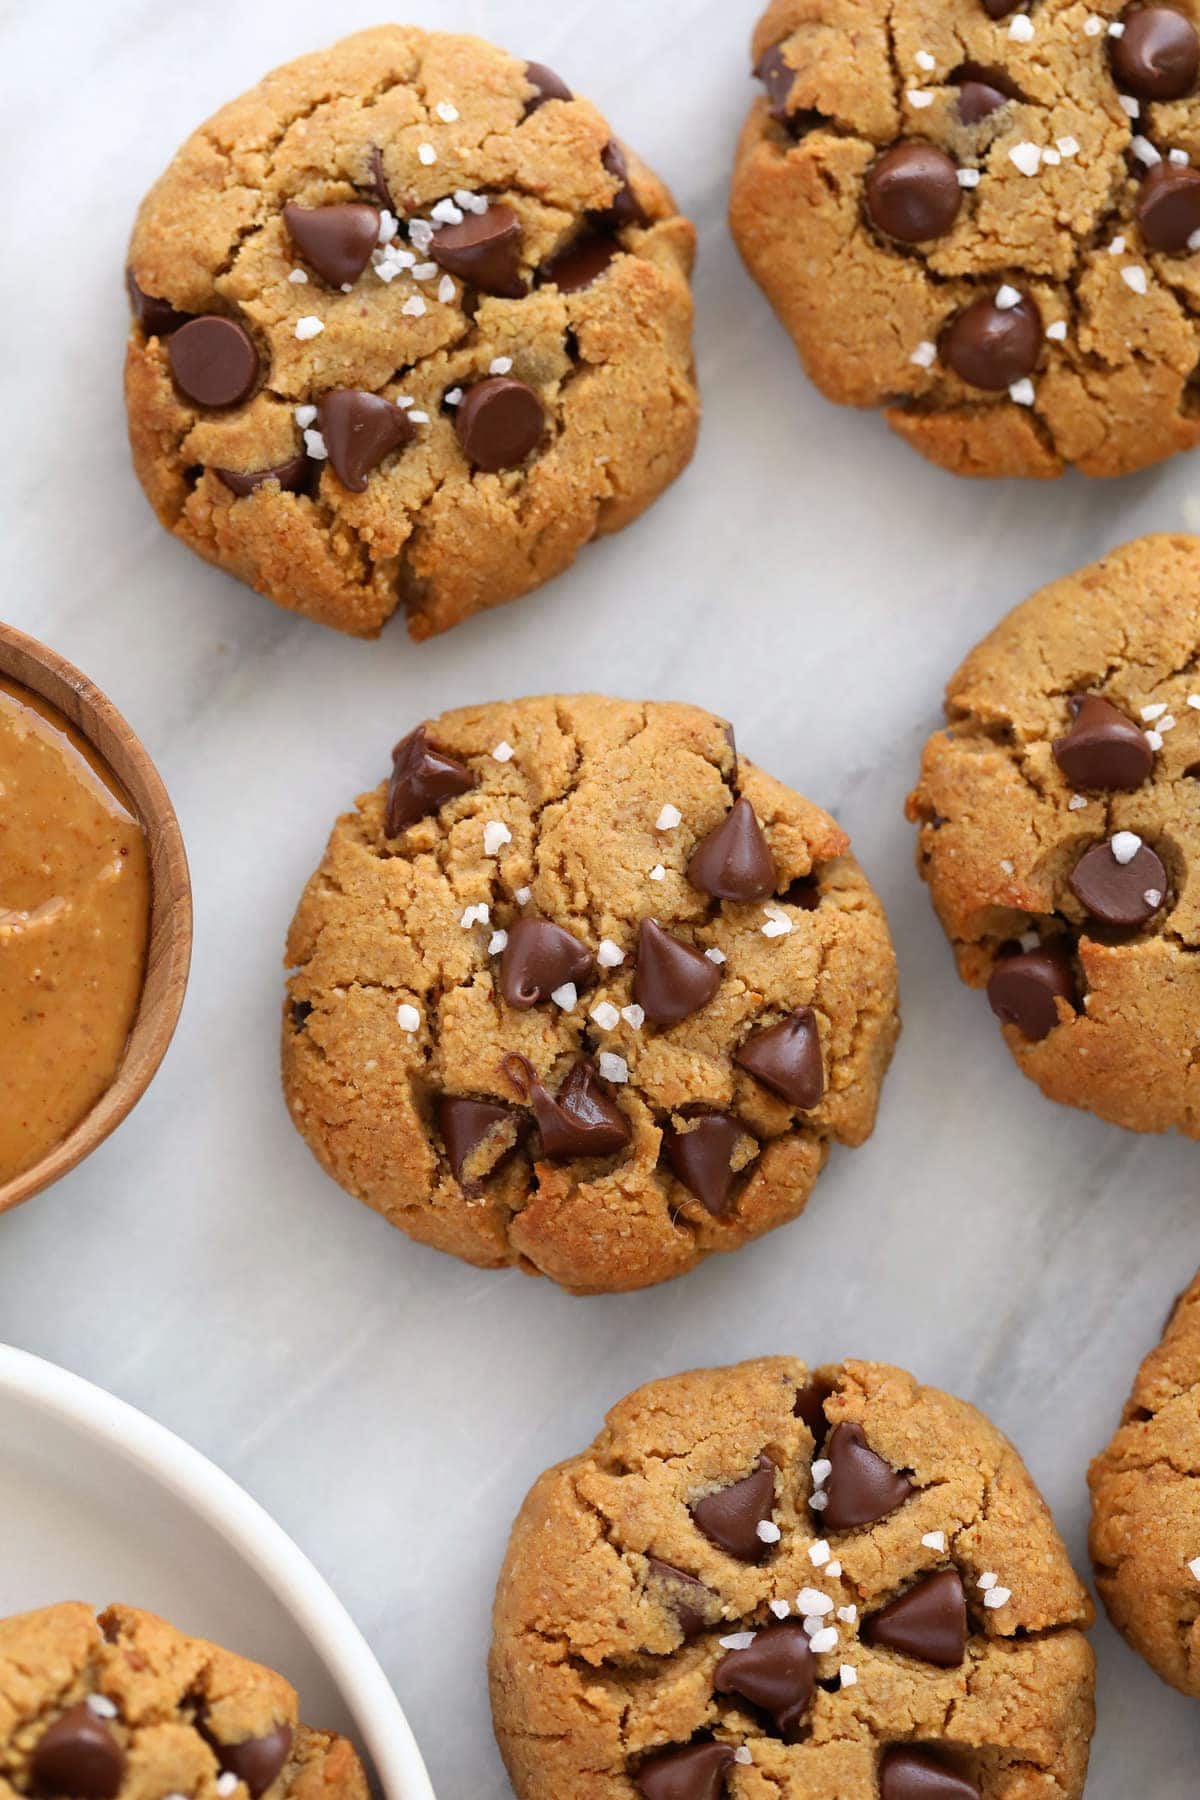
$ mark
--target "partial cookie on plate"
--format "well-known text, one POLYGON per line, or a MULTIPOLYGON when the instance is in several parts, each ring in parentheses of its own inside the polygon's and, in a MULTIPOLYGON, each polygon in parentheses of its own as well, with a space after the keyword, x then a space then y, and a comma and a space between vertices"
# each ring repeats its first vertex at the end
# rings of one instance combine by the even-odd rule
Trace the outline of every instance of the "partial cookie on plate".
POLYGON ((695 234, 661 183, 553 71, 469 37, 390 26, 360 33, 275 71, 193 133, 141 206, 130 246, 128 284, 134 314, 125 370, 130 437, 137 475, 163 524, 191 548, 284 606, 346 632, 372 637, 398 608, 421 639, 558 575, 591 538, 631 523, 689 461, 697 429, 689 281, 695 234))
POLYGON ((869 1135, 898 1027, 895 961, 884 913, 830 815, 737 756, 728 725, 696 707, 582 696, 529 699, 456 710, 416 728, 395 749, 392 776, 338 821, 291 926, 283 1033, 283 1084, 294 1122, 332 1176, 412 1236, 482 1266, 518 1265, 581 1292, 634 1289, 683 1273, 713 1251, 730 1250, 801 1213, 832 1143, 859 1144, 869 1135))
POLYGON ((947 727, 929 739, 907 813, 920 826, 916 858, 966 983, 985 988, 1014 1058, 1049 1098, 1087 1109, 1128 1129, 1200 1135, 1200 957, 1200 898, 1194 873, 1200 852, 1200 539, 1184 536, 1143 538, 1050 585, 1014 609, 968 657, 946 687, 947 727))
POLYGON ((898 0, 772 0, 754 31, 752 60, 761 88, 740 139, 733 184, 730 222, 743 257, 795 341, 810 378, 834 402, 883 409, 891 427, 934 462, 960 475, 1056 477, 1071 463, 1092 475, 1120 475, 1192 447, 1200 440, 1200 260, 1200 86, 1200 41, 1191 10, 1160 5, 1022 5, 1020 0, 898 0))
POLYGON ((1093 1656, 1084 1634, 1092 1610, 1043 1501, 1013 1446, 974 1408, 885 1365, 855 1361, 817 1370, 778 1356, 654 1381, 618 1403, 592 1446, 538 1478, 516 1520, 496 1593, 490 1672, 494 1725, 518 1800, 752 1800, 882 1795, 882 1800, 995 1800, 1017 1794, 1076 1800, 1083 1792, 1093 1720, 1093 1656))

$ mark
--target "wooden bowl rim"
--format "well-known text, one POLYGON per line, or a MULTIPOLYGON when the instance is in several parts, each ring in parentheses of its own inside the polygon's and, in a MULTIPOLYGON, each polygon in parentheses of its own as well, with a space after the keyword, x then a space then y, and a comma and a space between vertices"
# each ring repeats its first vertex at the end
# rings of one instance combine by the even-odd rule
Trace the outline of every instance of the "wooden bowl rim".
POLYGON ((58 652, 0 620, 0 675, 44 698, 69 720, 102 758, 128 796, 148 839, 151 888, 146 974, 134 1021, 114 1081, 79 1124, 37 1164, 0 1186, 0 1215, 32 1197, 73 1169, 120 1125, 148 1088, 173 1037, 182 1006, 190 966, 193 919, 191 885, 185 846, 176 814, 158 771, 134 730, 100 688, 58 652))

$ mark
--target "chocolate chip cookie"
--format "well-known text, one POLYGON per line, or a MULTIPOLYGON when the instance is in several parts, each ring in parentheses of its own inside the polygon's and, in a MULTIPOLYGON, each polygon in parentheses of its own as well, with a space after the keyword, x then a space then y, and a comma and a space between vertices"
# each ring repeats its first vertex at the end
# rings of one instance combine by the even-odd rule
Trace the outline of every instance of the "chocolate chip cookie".
POLYGON ((64 1603, 0 1621, 0 1794, 67 1800, 262 1800, 369 1800, 365 1772, 347 1739, 299 1723, 296 1693, 281 1675, 214 1645, 185 1635, 150 1613, 113 1605, 98 1617, 86 1604, 64 1603))
POLYGON ((283 1081, 293 1120, 331 1176, 412 1236, 483 1267, 517 1265, 579 1291, 631 1290, 683 1273, 714 1250, 731 1250, 801 1212, 833 1141, 857 1145, 868 1136, 898 1027, 894 958, 885 918, 839 827, 826 813, 737 756, 729 726, 696 707, 584 697, 529 699, 462 709, 416 727, 395 746, 392 775, 338 821, 289 931, 283 1081))
POLYGON ((1197 1393, 1200 1388, 1200 1275, 1176 1302, 1160 1342, 1142 1363, 1114 1438, 1089 1469, 1092 1507, 1090 1545, 1099 1593, 1114 1625, 1167 1683, 1200 1699, 1200 1450, 1197 1446, 1197 1393))
POLYGON ((1041 591, 1018 607, 971 653, 946 688, 947 728, 929 739, 907 813, 919 825, 918 862, 967 984, 985 989, 1012 1055, 1046 1095, 1135 1130, 1200 1134, 1200 1064, 1196 1055, 1200 1013, 1200 897, 1193 872, 1200 849, 1200 538, 1159 536, 1140 539, 1041 591))
POLYGON ((753 67, 761 88, 739 142, 730 221, 744 259, 794 339, 810 377, 831 400, 860 407, 882 406, 890 426, 931 460, 958 474, 1055 477, 1070 463, 1092 475, 1120 475, 1190 448, 1200 439, 1200 134, 1200 42, 1193 5, 1059 0, 899 0, 772 0, 753 34, 753 67))
POLYGON ((191 136, 140 208, 130 248, 128 283, 133 319, 125 372, 134 467, 162 523, 191 548, 284 606, 354 635, 373 636, 399 607, 418 639, 531 589, 567 568, 584 543, 634 520, 690 460, 699 417, 690 346, 693 230, 662 185, 555 72, 468 37, 383 26, 278 69, 191 136))
POLYGON ((851 1800, 1000 1800, 1000 1796, 1074 1800, 1083 1793, 1093 1715, 1093 1657, 1083 1633, 1092 1611, 1046 1508, 1014 1448, 972 1407, 885 1365, 853 1361, 816 1371, 779 1356, 655 1381, 619 1403, 590 1449, 540 1476, 517 1517, 496 1596, 490 1674, 496 1734, 519 1800, 636 1800, 851 1800))

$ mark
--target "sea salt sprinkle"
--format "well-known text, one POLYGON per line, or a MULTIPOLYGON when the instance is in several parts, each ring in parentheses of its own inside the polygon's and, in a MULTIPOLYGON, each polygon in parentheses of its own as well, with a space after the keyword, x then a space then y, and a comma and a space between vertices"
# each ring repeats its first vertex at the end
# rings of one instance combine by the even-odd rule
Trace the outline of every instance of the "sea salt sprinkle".
POLYGON ((705 957, 712 962, 719 965, 725 963, 727 959, 726 953, 716 947, 710 947, 704 951, 705 957))
POLYGON ((512 833, 502 821, 491 820, 484 824, 484 853, 489 856, 496 856, 502 847, 512 842, 512 833))
POLYGON ((420 1013, 416 1007, 406 1002, 398 1006, 396 1016, 397 1023, 402 1030, 407 1033, 415 1033, 419 1028, 421 1022, 420 1013))
POLYGON ((1008 391, 1010 398, 1017 404, 1025 406, 1033 406, 1035 398, 1035 392, 1032 381, 1026 376, 1010 384, 1008 391))
POLYGON ((935 97, 932 91, 921 89, 908 89, 905 98, 914 109, 923 109, 932 105, 935 97))
POLYGON ((1190 161, 1189 152, 1180 148, 1171 148, 1168 152, 1168 161, 1172 164, 1178 166, 1187 166, 1190 161))
POLYGON ((387 246, 397 236, 400 228, 398 218, 390 211, 384 208, 380 213, 377 241, 380 246, 387 246))
POLYGON ((620 1014, 618 1008, 609 1001, 600 1001, 591 1009, 589 1016, 602 1030, 611 1031, 616 1029, 620 1021, 620 1014))
POLYGON ((853 1603, 836 1608, 836 1617, 845 1624, 854 1624, 857 1619, 857 1608, 853 1603))
POLYGON ((1033 20, 1027 15, 1019 13, 1012 19, 1009 29, 1009 38, 1015 42, 1026 43, 1031 42, 1035 36, 1033 20))
POLYGON ((1187 1567, 1195 1579, 1200 1583, 1200 1555, 1188 1562, 1187 1567))
POLYGON ((1159 752, 1163 747, 1164 740, 1161 732, 1155 729, 1149 729, 1144 734, 1147 743, 1153 752, 1159 752))
POLYGON ((486 195, 476 194, 470 190, 460 189, 455 191, 453 197, 456 204, 465 211, 481 216, 487 212, 489 207, 489 201, 486 195))
POLYGON ((444 397, 444 402, 447 406, 456 407, 461 404, 464 395, 462 387, 456 387, 447 391, 444 397))
POLYGON ((289 274, 287 279, 291 283, 297 285, 304 285, 308 283, 308 275, 302 268, 295 268, 289 274))
POLYGON ((621 1009, 621 1017, 635 1030, 640 1030, 644 1024, 645 1016, 644 1009, 636 1003, 631 1003, 621 1009))
POLYGON ((923 339, 917 346, 910 357, 911 362, 923 368, 930 368, 936 359, 937 352, 935 343, 923 339))
POLYGON ((1130 148, 1134 156, 1146 166, 1152 167, 1162 162, 1161 154, 1157 149, 1146 137, 1140 134, 1134 134, 1130 142, 1130 148))
POLYGON ((719 1647, 726 1650, 735 1651, 745 1650, 751 1646, 757 1634, 752 1629, 732 1633, 717 1640, 719 1647))
POLYGON ((922 1545, 939 1553, 944 1553, 946 1548, 946 1537, 943 1531, 938 1530, 923 1534, 921 1541, 922 1545))
POLYGON ((1083 29, 1086 36, 1095 37, 1102 35, 1105 29, 1105 21, 1100 17, 1093 14, 1085 18, 1083 29))
POLYGON ((437 298, 440 303, 447 304, 455 298, 456 288, 452 277, 447 274, 442 277, 437 290, 437 298))
POLYGON ((217 1793, 224 1800, 236 1792, 238 1785, 238 1777, 230 1771, 220 1774, 215 1784, 217 1793))
POLYGON ((972 189, 978 186, 981 180, 981 174, 979 170, 974 168, 960 168, 955 171, 959 186, 965 189, 972 189))
POLYGON ((1080 147, 1078 141, 1072 136, 1068 135, 1056 139, 1056 146, 1063 158, 1071 158, 1078 154, 1080 147))
POLYGON ((1088 804, 1087 798, 1083 795, 1077 793, 1072 795, 1068 802, 1068 810, 1073 811, 1080 811, 1085 809, 1088 804))
POLYGON ((550 997, 561 1010, 568 1013, 574 1010, 578 1000, 578 993, 576 985, 572 982, 567 982, 552 991, 550 997))
POLYGON ((1047 326, 1045 334, 1048 339, 1059 342, 1065 341, 1068 329, 1065 319, 1052 322, 1047 326))
POLYGON ((1011 1599, 1011 1590, 999 1584, 998 1577, 995 1572, 987 1571, 978 1578, 977 1586, 983 1591, 983 1604, 990 1609, 1000 1609, 1011 1599))
POLYGON ((1029 140, 1022 140, 1008 151, 1009 158, 1022 174, 1031 177, 1038 173, 1041 160, 1041 148, 1029 140))
POLYGON ((469 905, 464 911, 460 919, 460 927, 464 929, 470 929, 476 924, 485 924, 489 922, 490 916, 490 909, 488 903, 480 903, 469 905))
POLYGON ((532 896, 531 888, 527 886, 522 886, 515 890, 514 897, 519 905, 527 905, 532 896))
POLYGON ((1119 103, 1130 119, 1137 119, 1140 113, 1140 101, 1132 95, 1124 94, 1118 94, 1119 103))
POLYGON ((751 1765, 753 1760, 751 1752, 747 1745, 743 1744, 735 1749, 733 1755, 734 1762, 743 1766, 751 1765))
POLYGON ((773 938, 789 934, 792 929, 792 921, 786 912, 778 906, 767 904, 763 909, 767 921, 760 928, 763 935, 769 938, 773 938))
POLYGON ((597 962, 601 968, 612 968, 617 966, 625 960, 625 953, 611 938, 602 938, 597 950, 597 962))
POLYGON ((810 1561, 817 1567, 823 1566, 830 1561, 830 1549, 827 1541, 822 1539, 810 1546, 808 1553, 810 1561))
POLYGON ((1110 848, 1115 860, 1123 866, 1131 862, 1142 847, 1142 841, 1138 835, 1129 831, 1117 831, 1110 840, 1110 848))
POLYGON ((852 1665, 842 1664, 839 1670, 840 1685, 843 1689, 856 1685, 858 1680, 857 1671, 852 1665))
POLYGON ((321 320, 312 314, 300 318, 296 323, 294 330, 295 338, 300 341, 308 341, 321 334, 324 330, 324 326, 321 320))
POLYGON ((1109 243, 1107 247, 1109 255, 1119 255, 1124 253, 1125 247, 1125 239, 1123 235, 1117 234, 1109 243))
POLYGON ((1147 291, 1147 278, 1146 271, 1139 265, 1127 265, 1120 270, 1121 278, 1132 291, 1139 295, 1144 295, 1147 291))
POLYGON ((315 405, 305 404, 294 407, 294 417, 297 425, 303 428, 309 427, 315 422, 317 415, 317 409, 315 405))
POLYGON ((508 940, 508 932, 502 929, 494 932, 488 943, 488 954, 493 955, 499 954, 506 948, 508 940))
POLYGON ((814 1588, 802 1588, 798 1594, 796 1600, 796 1611, 806 1618, 814 1618, 821 1620, 834 1610, 834 1602, 828 1595, 814 1588))
POLYGON ((419 145, 418 150, 418 160, 425 166, 433 166, 437 160, 437 153, 432 144, 426 142, 419 145))
POLYGON ((654 881, 664 881, 666 873, 664 865, 658 863, 649 871, 648 878, 654 881))
POLYGON ((914 59, 917 66, 925 72, 932 72, 936 66, 936 60, 928 51, 920 50, 915 53, 914 59))
POLYGON ((769 1519, 759 1520, 756 1529, 756 1534, 762 1543, 771 1544, 779 1542, 781 1537, 781 1531, 779 1526, 769 1519))
POLYGON ((597 1059, 601 1077, 614 1084, 625 1084, 629 1077, 629 1069, 625 1058, 614 1052, 602 1051, 597 1059))
POLYGON ((513 366, 513 358, 506 356, 498 356, 489 363, 489 374, 493 376, 500 376, 508 374, 513 366))
POLYGON ((1186 699, 1186 703, 1188 707, 1194 710, 1200 710, 1200 694, 1189 694, 1186 699))
POLYGON ((674 805, 667 803, 662 808, 656 821, 656 829, 660 831, 672 830, 682 822, 682 814, 674 805))
POLYGON ((450 102, 444 100, 438 102, 435 108, 435 112, 440 120, 445 123, 452 123, 457 121, 460 116, 458 109, 450 102))
POLYGON ((501 740, 495 747, 491 754, 493 759, 501 763, 506 763, 512 759, 515 753, 513 747, 505 740, 501 740))
POLYGON ((104 1719, 112 1719, 118 1717, 118 1709, 114 1702, 106 1696, 99 1694, 92 1694, 87 1697, 86 1704, 89 1710, 97 1717, 104 1719))
POLYGON ((1152 703, 1142 706, 1139 710, 1139 714, 1142 720, 1149 723, 1161 719, 1167 711, 1167 703, 1152 703))
POLYGON ((402 314, 413 317, 424 316, 427 310, 426 301, 419 295, 413 295, 407 299, 401 309, 402 314))
POLYGON ((1002 284, 995 294, 995 306, 1002 311, 1012 309, 1020 303, 1022 297, 1020 291, 1008 284, 1002 284))
POLYGON ((323 460, 327 458, 328 452, 323 435, 318 429, 308 429, 303 433, 307 455, 315 460, 323 460))
POLYGON ((769 1603, 769 1608, 775 1617, 782 1620, 789 1617, 791 1609, 789 1603, 786 1599, 772 1599, 769 1603))

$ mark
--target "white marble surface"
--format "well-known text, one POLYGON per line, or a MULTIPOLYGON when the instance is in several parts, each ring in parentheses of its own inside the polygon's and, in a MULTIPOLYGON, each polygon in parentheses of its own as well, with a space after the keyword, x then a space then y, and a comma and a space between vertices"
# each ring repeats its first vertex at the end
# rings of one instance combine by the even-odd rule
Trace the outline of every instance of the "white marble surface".
MULTIPOLYGON (((0 1336, 62 1362, 145 1408, 218 1460, 272 1510, 335 1584, 395 1680, 444 1800, 499 1800, 508 1790, 490 1737, 483 1670, 490 1594, 511 1515, 539 1469, 589 1440, 606 1405, 648 1376, 780 1349, 820 1360, 849 1352, 893 1360, 981 1404, 1024 1450, 1082 1567, 1088 1459, 1107 1439, 1137 1360, 1200 1258, 1195 1148, 1138 1138, 1050 1106, 1014 1072, 984 1001, 962 989, 913 868, 902 804, 946 676, 964 650, 1026 591, 1141 530, 1182 526, 1200 479, 1187 461, 1116 485, 967 485, 928 468, 874 420, 831 409, 808 388, 781 331, 739 265, 723 222, 729 163, 748 88, 749 1, 426 0, 407 9, 419 22, 475 29, 561 70, 668 178, 701 229, 698 347, 707 418, 696 465, 649 517, 542 592, 418 650, 397 627, 365 646, 288 618, 176 547, 151 519, 128 466, 120 401, 123 245, 137 200, 188 128, 275 63, 379 17, 372 0, 212 0, 202 9, 129 0, 67 0, 53 8, 0 5, 6 180, 3 275, 5 616, 79 661, 125 709, 157 758, 180 811, 196 878, 197 934, 192 985, 177 1040, 150 1095, 120 1134, 60 1187, 0 1223, 0 1336), (341 803, 385 772, 392 741, 430 711, 476 698, 587 687, 700 701, 734 717, 746 752, 838 813, 887 902, 901 959, 905 1030, 872 1143, 832 1158, 806 1218, 742 1253, 650 1294, 580 1302, 515 1274, 482 1274, 415 1247, 324 1179, 285 1117, 275 1072, 281 943, 294 901, 341 803)), ((1159 1684, 1101 1622, 1100 1722, 1089 1795, 1106 1800, 1192 1791, 1200 1712, 1159 1684)))

